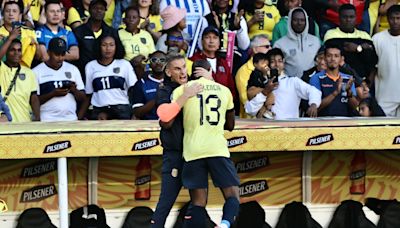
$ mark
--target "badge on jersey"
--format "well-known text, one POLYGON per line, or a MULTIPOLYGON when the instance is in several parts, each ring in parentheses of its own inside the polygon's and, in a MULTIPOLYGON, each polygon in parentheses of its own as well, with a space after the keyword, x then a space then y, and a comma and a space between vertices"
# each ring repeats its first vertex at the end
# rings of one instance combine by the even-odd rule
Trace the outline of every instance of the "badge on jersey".
POLYGON ((117 74, 120 73, 120 67, 117 67, 113 69, 113 72, 117 74))
POLYGON ((26 75, 23 73, 19 74, 20 81, 21 79, 22 81, 26 79, 26 75))
POLYGON ((266 13, 266 16, 271 19, 273 18, 272 14, 270 13, 266 13))
POLYGON ((220 72, 225 73, 225 68, 223 66, 219 66, 218 69, 220 72))
POLYGON ((147 44, 145 43, 147 42, 145 38, 140 38, 140 39, 143 44, 147 44))
POLYGON ((155 24, 154 23, 150 23, 149 26, 150 29, 153 30, 155 29, 155 24))
POLYGON ((72 76, 71 72, 65 72, 65 74, 66 78, 71 79, 72 77, 72 76))

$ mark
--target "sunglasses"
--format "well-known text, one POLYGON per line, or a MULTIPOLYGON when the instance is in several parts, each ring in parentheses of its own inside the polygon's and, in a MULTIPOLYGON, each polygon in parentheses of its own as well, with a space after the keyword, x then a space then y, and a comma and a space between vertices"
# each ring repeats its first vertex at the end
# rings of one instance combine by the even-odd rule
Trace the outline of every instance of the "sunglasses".
POLYGON ((161 57, 161 58, 156 57, 152 57, 151 59, 150 57, 150 62, 153 63, 165 63, 166 62, 166 58, 161 57))
POLYGON ((182 36, 178 36, 168 35, 168 38, 167 36, 168 41, 175 41, 179 42, 184 40, 182 36))
POLYGON ((262 46, 258 46, 260 47, 271 48, 271 45, 260 45, 262 46))

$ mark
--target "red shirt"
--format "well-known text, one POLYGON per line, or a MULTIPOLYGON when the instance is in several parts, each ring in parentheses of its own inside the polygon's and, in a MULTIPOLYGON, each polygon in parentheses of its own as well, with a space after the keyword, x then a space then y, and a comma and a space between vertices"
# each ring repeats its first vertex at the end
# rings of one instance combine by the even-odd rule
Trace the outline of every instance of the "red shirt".
MULTIPOLYGON (((225 86, 229 88, 232 94, 234 100, 237 98, 236 91, 235 81, 231 73, 230 69, 226 60, 222 58, 216 56, 217 60, 217 70, 215 73, 213 70, 212 76, 216 82, 225 86)), ((202 59, 207 61, 207 56, 206 56, 201 52, 197 52, 190 58, 194 63, 194 61, 202 59)))

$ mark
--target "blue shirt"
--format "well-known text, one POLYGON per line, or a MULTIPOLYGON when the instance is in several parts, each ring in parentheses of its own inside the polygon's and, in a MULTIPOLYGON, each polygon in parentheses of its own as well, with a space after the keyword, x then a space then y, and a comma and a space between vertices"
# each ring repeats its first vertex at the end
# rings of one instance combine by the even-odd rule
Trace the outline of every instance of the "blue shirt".
POLYGON ((38 43, 46 46, 46 49, 48 49, 48 45, 51 39, 57 37, 63 38, 66 42, 68 51, 72 46, 78 46, 78 43, 76 38, 72 31, 67 30, 61 27, 58 27, 58 31, 55 35, 46 25, 41 25, 36 31, 36 35, 38 43))
MULTIPOLYGON (((147 76, 138 81, 133 88, 133 92, 132 107, 133 109, 136 108, 140 107, 144 105, 148 102, 155 99, 159 85, 162 81, 163 80, 158 80, 154 78, 150 75, 147 76)), ((153 107, 151 111, 143 116, 143 119, 148 120, 157 120, 158 116, 156 112, 156 107, 153 107)))
MULTIPOLYGON (((347 93, 345 89, 347 83, 352 76, 343 73, 339 73, 343 80, 342 85, 342 91, 339 95, 335 97, 331 104, 330 104, 319 112, 319 116, 344 116, 348 117, 353 116, 353 109, 349 106, 348 101, 347 93)), ((336 90, 336 81, 327 76, 326 71, 322 71, 318 73, 311 77, 309 84, 317 88, 322 92, 322 99, 328 96, 336 90)), ((356 94, 356 91, 354 83, 351 88, 353 94, 356 94)))

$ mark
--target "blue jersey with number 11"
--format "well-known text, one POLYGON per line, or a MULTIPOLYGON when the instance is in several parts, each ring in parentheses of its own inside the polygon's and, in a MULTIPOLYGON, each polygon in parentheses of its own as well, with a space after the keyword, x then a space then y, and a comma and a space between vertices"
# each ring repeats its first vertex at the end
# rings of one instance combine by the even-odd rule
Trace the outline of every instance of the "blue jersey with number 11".
MULTIPOLYGON (((226 87, 213 81, 203 78, 199 79, 188 83, 189 87, 192 83, 199 83, 203 85, 203 91, 196 96, 189 99, 185 104, 183 108, 184 120, 184 128, 183 155, 186 161, 194 160, 209 157, 215 157, 219 156, 226 157, 230 157, 229 151, 227 147, 227 142, 224 136, 225 115, 228 110, 232 110, 234 108, 233 99, 230 90, 226 87)), ((177 100, 183 93, 184 86, 182 86, 173 91, 173 100, 177 100)))

